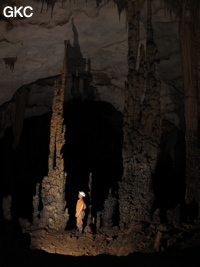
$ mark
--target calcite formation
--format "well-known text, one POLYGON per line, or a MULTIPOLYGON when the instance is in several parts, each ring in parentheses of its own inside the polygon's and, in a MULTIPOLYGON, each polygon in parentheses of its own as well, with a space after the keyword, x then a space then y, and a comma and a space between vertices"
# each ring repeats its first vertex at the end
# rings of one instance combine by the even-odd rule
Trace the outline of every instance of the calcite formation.
MULTIPOLYGON (((48 164, 48 176, 44 176, 41 186, 41 199, 43 207, 41 211, 38 215, 33 217, 33 227, 38 228, 46 227, 61 230, 65 229, 69 218, 68 210, 66 206, 65 195, 65 190, 66 176, 63 157, 62 148, 65 143, 65 125, 63 125, 64 118, 63 116, 63 112, 64 96, 66 80, 67 72, 67 43, 65 40, 65 49, 61 85, 61 87, 56 79, 54 89, 54 95, 52 107, 52 114, 50 128, 50 136, 48 164)), ((39 194, 39 190, 36 190, 36 193, 39 194)))

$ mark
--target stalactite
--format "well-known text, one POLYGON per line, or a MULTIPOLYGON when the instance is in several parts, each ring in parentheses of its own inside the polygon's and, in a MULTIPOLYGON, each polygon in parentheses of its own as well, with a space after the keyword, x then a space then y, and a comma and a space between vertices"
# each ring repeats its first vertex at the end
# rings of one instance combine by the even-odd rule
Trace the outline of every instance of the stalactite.
POLYGON ((13 72, 15 64, 17 60, 17 57, 10 57, 8 58, 3 58, 3 59, 5 63, 6 67, 9 66, 12 72, 13 72))
POLYGON ((51 8, 51 18, 53 16, 53 12, 56 0, 40 0, 42 3, 41 13, 42 13, 44 6, 45 3, 47 6, 47 10, 50 6, 51 8))
MULTIPOLYGON (((121 14, 127 7, 127 0, 112 0, 117 6, 119 17, 119 19, 121 14)), ((51 17, 53 16, 53 12, 55 5, 55 3, 58 1, 56 0, 39 0, 42 2, 42 6, 41 11, 42 13, 44 6, 45 3, 47 7, 47 10, 50 6, 51 10, 51 17)), ((109 2, 109 0, 96 0, 96 4, 98 8, 99 6, 99 4, 100 6, 102 2, 109 2)), ((62 0, 62 4, 67 1, 68 0, 62 0)), ((83 0, 83 2, 87 2, 87 0, 83 0)), ((71 0, 68 1, 71 3, 71 0)))
POLYGON ((164 4, 165 9, 166 11, 171 13, 172 15, 172 13, 176 15, 176 17, 180 17, 181 11, 181 7, 182 3, 181 5, 182 0, 175 0, 177 1, 171 0, 161 0, 164 4))
MULTIPOLYGON (((111 0, 117 5, 119 17, 120 19, 120 16, 124 9, 125 10, 127 7, 127 1, 125 0, 111 0)), ((101 0, 96 0, 97 7, 103 2, 109 2, 109 0, 103 0, 105 1, 101 0)))
POLYGON ((119 17, 120 18, 121 13, 125 10, 127 9, 127 2, 126 1, 118 0, 113 0, 113 2, 117 5, 119 17))
POLYGON ((23 86, 18 90, 14 96, 13 103, 13 149, 15 149, 18 145, 19 143, 22 130, 24 118, 25 110, 27 103, 29 95, 29 89, 27 86, 23 86))

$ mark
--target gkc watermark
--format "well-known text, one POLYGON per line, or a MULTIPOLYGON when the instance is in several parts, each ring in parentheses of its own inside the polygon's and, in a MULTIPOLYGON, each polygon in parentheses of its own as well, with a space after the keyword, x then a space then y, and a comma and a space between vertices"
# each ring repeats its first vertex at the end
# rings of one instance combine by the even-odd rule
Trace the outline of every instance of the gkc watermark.
POLYGON ((3 12, 4 16, 8 18, 11 17, 17 17, 17 16, 29 18, 30 17, 32 17, 33 13, 33 8, 31 6, 27 6, 23 7, 23 6, 18 7, 14 6, 15 7, 7 6, 3 9, 3 12))

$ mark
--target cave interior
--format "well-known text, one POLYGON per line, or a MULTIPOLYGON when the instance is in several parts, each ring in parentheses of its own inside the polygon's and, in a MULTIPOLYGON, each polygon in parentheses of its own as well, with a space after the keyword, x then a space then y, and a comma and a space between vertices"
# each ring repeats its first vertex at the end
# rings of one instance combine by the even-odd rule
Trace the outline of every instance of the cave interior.
MULTIPOLYGON (((179 97, 172 97, 176 115, 179 119, 179 125, 161 114, 160 85, 162 81, 158 79, 156 68, 159 64, 157 47, 153 37, 151 4, 157 0, 120 1, 96 1, 99 9, 110 2, 117 6, 119 18, 126 12, 127 41, 128 45, 127 60, 127 78, 123 89, 124 105, 121 111, 110 100, 101 100, 94 83, 93 70, 93 60, 84 58, 82 54, 78 32, 75 22, 71 18, 71 24, 73 35, 73 44, 64 40, 65 51, 62 72, 58 74, 40 79, 17 88, 11 99, 1 105, 0 172, 1 181, 0 196, 1 247, 3 251, 2 262, 6 266, 15 266, 11 259, 6 265, 9 247, 21 255, 17 263, 21 267, 21 258, 24 265, 43 250, 50 254, 63 254, 72 256, 70 248, 53 250, 55 244, 45 248, 46 243, 40 240, 51 238, 59 233, 68 240, 70 246, 76 247, 79 241, 82 247, 74 249, 75 256, 88 263, 82 256, 105 254, 102 259, 106 261, 106 253, 118 256, 129 256, 139 266, 147 266, 148 258, 153 266, 159 266, 160 260, 154 265, 157 254, 148 257, 146 253, 179 250, 178 262, 183 266, 196 266, 195 258, 200 246, 199 240, 200 234, 199 228, 200 210, 199 165, 200 146, 199 137, 199 37, 199 5, 196 0, 189 1, 163 1, 170 11, 176 13, 177 20, 180 24, 180 52, 182 59, 181 74, 182 86, 173 89, 179 97), (46 85, 51 87, 51 110, 38 115, 25 116, 31 92, 36 86, 42 90, 46 85), (79 191, 85 191, 87 210, 84 225, 84 237, 76 238, 74 232, 76 228, 75 207, 79 191), (146 47, 138 41, 140 13, 145 1, 147 8, 147 30, 146 47), (185 263, 179 259, 185 254, 181 249, 189 249, 185 263), (4 114, 10 112, 11 122, 6 122, 4 114), (141 257, 133 252, 145 253, 141 257), (25 252, 29 258, 21 256, 25 252), (89 249, 94 251, 87 255, 89 249)), ((4 57, 4 63, 13 74, 18 61, 17 57, 4 57)), ((56 10, 56 1, 42 1, 41 14, 44 7, 50 8, 52 19, 56 10)), ((58 266, 63 266, 63 259, 51 257, 48 261, 51 267, 58 260, 58 266)), ((0 21, 13 29, 14 21, 21 20, 18 18, 8 21, 1 17, 0 21)), ((111 264, 112 260, 121 266, 126 259, 109 258, 106 263, 111 264)), ((103 74, 98 80, 97 87, 103 85, 106 79, 103 74)), ((164 255, 161 261, 168 266, 172 263, 164 255)), ((80 263, 73 258, 67 258, 73 266, 80 263)), ((41 254, 42 261, 46 259, 46 254, 41 254)), ((98 266, 98 256, 95 260, 95 266, 98 266)), ((114 85, 107 81, 106 87, 114 85)), ((93 265, 93 257, 88 264, 93 265)), ((37 264, 33 260, 30 266, 37 264)), ((35 110, 40 107, 32 105, 35 110)))

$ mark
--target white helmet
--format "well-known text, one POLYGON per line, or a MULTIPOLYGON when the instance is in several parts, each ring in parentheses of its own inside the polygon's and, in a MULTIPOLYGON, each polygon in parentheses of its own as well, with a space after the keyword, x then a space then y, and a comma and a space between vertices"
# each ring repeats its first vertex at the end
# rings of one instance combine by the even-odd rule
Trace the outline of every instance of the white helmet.
POLYGON ((82 191, 78 191, 80 192, 78 193, 84 197, 87 195, 82 191))

